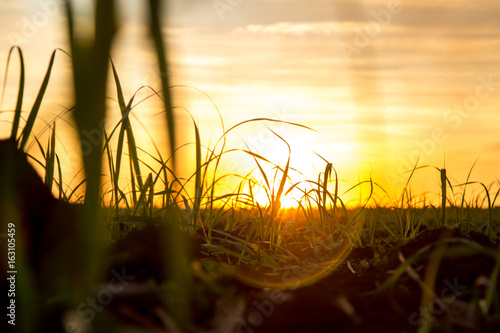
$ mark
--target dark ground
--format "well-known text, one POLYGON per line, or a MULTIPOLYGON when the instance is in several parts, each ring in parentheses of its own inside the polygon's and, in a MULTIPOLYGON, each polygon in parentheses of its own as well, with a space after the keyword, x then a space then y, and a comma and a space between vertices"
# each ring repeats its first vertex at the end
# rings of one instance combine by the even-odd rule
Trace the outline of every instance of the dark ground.
MULTIPOLYGON (((475 232, 465 234, 456 229, 442 228, 422 231, 420 235, 403 245, 389 244, 378 248, 367 247, 354 249, 343 263, 327 277, 311 285, 293 290, 275 290, 255 288, 246 285, 229 275, 210 282, 228 292, 223 292, 214 288, 198 287, 192 307, 197 328, 192 330, 201 332, 407 332, 417 332, 419 328, 432 327, 432 332, 497 332, 500 328, 500 317, 498 299, 498 279, 491 285, 490 280, 495 261, 491 255, 483 253, 458 253, 460 246, 463 250, 463 242, 473 242, 496 252, 496 247, 484 234, 475 232), (429 316, 423 316, 426 310, 421 308, 422 282, 428 262, 435 253, 436 244, 446 244, 447 251, 440 262, 435 282, 435 297, 428 309, 429 316), (422 252, 419 258, 407 268, 396 282, 380 292, 369 294, 390 278, 405 259, 409 258, 418 251, 422 252), (495 301, 486 311, 484 303, 487 286, 494 286, 492 295, 495 301)), ((150 301, 138 301, 143 295, 134 300, 114 301, 110 308, 114 314, 132 325, 150 325, 158 330, 168 326, 153 308, 165 305, 153 293, 144 298, 150 301), (139 307, 135 307, 139 303, 144 303, 139 307)), ((138 275, 143 274, 147 268, 136 269, 138 275)), ((149 270, 154 266, 148 263, 149 270)))
MULTIPOLYGON (((373 249, 368 247, 355 249, 344 264, 326 278, 311 286, 299 289, 290 294, 290 300, 274 307, 273 314, 264 320, 256 332, 416 332, 419 326, 432 325, 434 331, 441 331, 437 328, 442 326, 442 331, 460 332, 464 331, 491 332, 500 327, 498 315, 491 321, 481 317, 467 291, 473 290, 480 283, 481 277, 488 278, 491 274, 494 263, 493 258, 482 255, 443 259, 436 278, 435 294, 442 302, 434 301, 430 309, 431 318, 421 318, 420 304, 422 293, 417 276, 412 277, 406 272, 396 283, 385 290, 372 295, 364 294, 374 290, 390 277, 390 273, 400 265, 399 253, 407 258, 426 245, 436 242, 442 234, 443 229, 427 230, 404 246, 397 248, 373 249)), ((491 246, 484 234, 474 233, 467 236, 454 229, 450 236, 454 238, 467 238, 491 246)), ((412 265, 418 275, 423 278, 427 259, 424 254, 421 259, 412 265)), ((247 312, 252 310, 251 305, 247 312)))

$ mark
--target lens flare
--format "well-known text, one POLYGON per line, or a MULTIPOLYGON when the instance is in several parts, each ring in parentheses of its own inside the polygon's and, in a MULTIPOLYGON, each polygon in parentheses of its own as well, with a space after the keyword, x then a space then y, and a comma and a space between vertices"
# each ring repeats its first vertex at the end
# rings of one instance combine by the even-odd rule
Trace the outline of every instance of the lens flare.
POLYGON ((334 247, 326 250, 326 254, 316 251, 308 257, 303 259, 299 265, 289 266, 281 269, 257 268, 246 266, 237 266, 225 265, 234 275, 237 279, 246 284, 254 287, 263 289, 266 288, 282 290, 293 290, 313 284, 329 275, 334 270, 346 259, 353 247, 347 239, 344 239, 334 247))

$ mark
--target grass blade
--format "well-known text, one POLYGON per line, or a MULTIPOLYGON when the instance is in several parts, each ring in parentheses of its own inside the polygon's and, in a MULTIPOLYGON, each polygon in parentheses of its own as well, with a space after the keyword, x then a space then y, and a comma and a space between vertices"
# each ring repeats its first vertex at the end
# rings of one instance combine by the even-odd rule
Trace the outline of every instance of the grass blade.
POLYGON ((446 226, 446 204, 447 196, 446 191, 447 187, 446 180, 447 180, 446 173, 446 168, 445 170, 444 168, 440 170, 441 178, 441 194, 442 200, 441 207, 442 211, 441 220, 441 226, 446 226))
POLYGON ((175 150, 175 131, 173 110, 172 108, 168 76, 167 57, 166 48, 163 39, 161 25, 161 0, 149 0, 150 8, 150 30, 156 49, 157 58, 159 66, 161 82, 163 89, 163 99, 165 104, 168 132, 168 137, 172 154, 175 150))
POLYGON ((54 124, 53 126, 51 135, 49 137, 49 141, 47 149, 47 153, 45 163, 45 184, 51 191, 52 189, 53 182, 54 178, 55 162, 55 133, 56 125, 54 124))
POLYGON ((58 49, 53 51, 51 56, 48 68, 41 86, 29 115, 25 126, 21 134, 21 138, 20 149, 24 149, 25 146, 28 140, 39 111, 44 96, 49 83, 50 77, 55 59, 55 56, 58 49))
POLYGON ((15 140, 17 139, 17 133, 19 125, 22 109, 22 105, 24 93, 25 79, 25 68, 23 54, 21 49, 17 46, 13 46, 9 51, 7 61, 5 74, 4 79, 4 84, 2 92, 2 101, 3 103, 4 94, 6 83, 9 64, 12 52, 17 48, 19 56, 20 64, 20 76, 18 92, 16 106, 14 116, 13 124, 11 132, 11 138, 15 140))
POLYGON ((150 173, 147 178, 146 181, 141 189, 139 198, 136 205, 135 204, 134 210, 132 216, 136 216, 140 207, 146 202, 146 196, 148 191, 152 185, 152 174, 150 173))

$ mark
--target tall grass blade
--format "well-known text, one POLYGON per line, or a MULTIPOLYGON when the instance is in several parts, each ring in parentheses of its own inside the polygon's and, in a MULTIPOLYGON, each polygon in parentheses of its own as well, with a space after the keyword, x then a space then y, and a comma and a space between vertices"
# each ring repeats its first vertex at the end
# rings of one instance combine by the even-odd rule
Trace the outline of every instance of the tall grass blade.
POLYGON ((15 140, 17 139, 17 133, 20 121, 22 109, 22 105, 24 93, 25 79, 25 68, 23 54, 21 48, 17 46, 13 46, 9 51, 7 61, 5 74, 4 79, 4 83, 2 93, 2 103, 3 99, 5 90, 9 64, 12 52, 17 48, 19 56, 20 64, 20 76, 18 92, 16 106, 12 128, 11 133, 11 138, 15 140))
POLYGON ((332 203, 332 211, 331 222, 332 220, 331 230, 333 231, 334 226, 333 225, 335 217, 335 213, 337 209, 337 205, 339 185, 338 176, 337 172, 335 168, 333 168, 333 164, 329 162, 319 154, 314 153, 319 157, 326 163, 325 171, 325 175, 322 188, 323 194, 323 202, 325 206, 324 210, 324 214, 327 214, 326 206, 327 194, 329 195, 329 192, 327 188, 329 180, 331 179, 331 171, 335 172, 335 185, 332 203))
POLYGON ((447 187, 446 180, 447 180, 446 173, 446 168, 445 170, 444 168, 440 170, 441 180, 441 196, 442 200, 441 205, 442 212, 441 217, 441 226, 446 226, 446 207, 447 195, 446 191, 447 187))
POLYGON ((55 60, 55 56, 58 49, 53 51, 51 56, 48 68, 41 86, 29 115, 25 126, 21 134, 21 138, 20 149, 24 149, 25 146, 29 138, 31 132, 33 128, 34 123, 38 115, 39 110, 49 82, 52 69, 55 60))
POLYGON ((460 229, 463 230, 464 218, 464 211, 465 197, 468 183, 473 170, 478 160, 478 158, 477 158, 470 169, 467 176, 463 191, 462 193, 462 197, 460 206, 459 219, 458 224, 460 229))
POLYGON ((59 198, 60 200, 63 199, 66 201, 67 201, 67 197, 66 199, 65 194, 63 187, 63 179, 61 165, 60 161, 59 156, 60 155, 56 154, 56 158, 58 171, 59 185, 59 198))
POLYGON ((14 49, 18 49, 20 66, 19 81, 19 88, 17 94, 16 108, 14 112, 14 120, 12 125, 12 129, 10 137, 15 140, 17 139, 17 131, 19 127, 19 122, 21 118, 21 114, 23 106, 24 88, 24 76, 25 78, 24 69, 24 61, 23 52, 19 46, 14 46, 10 48, 9 53, 7 57, 7 64, 5 70, 4 83, 2 91, 2 103, 4 96, 7 79, 7 75, 9 67, 10 58, 14 49))
POLYGON ((439 238, 435 245, 435 247, 430 255, 429 260, 426 266, 424 278, 422 286, 421 309, 423 309, 421 315, 426 322, 425 324, 420 326, 418 332, 423 333, 431 332, 432 326, 431 313, 433 304, 432 303, 435 298, 435 294, 434 292, 436 279, 439 268, 439 265, 445 253, 448 244, 447 240, 451 237, 451 233, 449 229, 443 229, 439 238))
POLYGON ((318 133, 320 133, 310 127, 297 123, 280 120, 269 118, 262 117, 260 118, 254 118, 243 121, 233 126, 227 130, 224 134, 225 135, 230 132, 234 130, 236 128, 248 123, 255 122, 261 122, 266 121, 280 123, 286 124, 302 128, 313 131, 313 132, 318 133))
POLYGON ((47 149, 47 153, 45 163, 45 185, 52 191, 52 187, 54 178, 55 162, 55 132, 56 126, 54 122, 51 135, 49 137, 49 141, 47 149))
MULTIPOLYGON (((115 181, 118 182, 120 166, 121 166, 121 155, 123 147, 123 135, 125 131, 127 135, 129 159, 131 166, 131 176, 133 179, 137 179, 139 189, 143 189, 143 184, 142 177, 134 134, 130 123, 129 116, 135 95, 130 100, 126 106, 125 103, 122 88, 114 63, 111 61, 112 68, 117 91, 118 100, 122 116, 119 136, 116 169, 115 176, 115 181)), ((132 190, 134 205, 137 205, 136 187, 133 185, 132 190)))
POLYGON ((195 133, 195 138, 196 160, 196 167, 195 186, 195 190, 194 213, 194 218, 193 222, 195 226, 198 224, 198 220, 200 211, 201 200, 203 193, 203 188, 201 170, 201 141, 199 131, 196 123, 194 123, 195 133))
POLYGON ((281 199, 288 176, 290 165, 291 152, 291 148, 287 141, 275 132, 273 130, 269 129, 269 130, 286 144, 288 148, 288 152, 289 152, 286 165, 283 171, 278 190, 275 197, 273 197, 272 207, 272 211, 271 216, 274 217, 278 212, 281 207, 281 199))
POLYGON ((140 207, 144 205, 147 201, 146 199, 148 191, 150 191, 150 187, 152 186, 152 175, 153 174, 149 173, 147 178, 146 181, 141 189, 139 198, 132 215, 136 216, 140 207))

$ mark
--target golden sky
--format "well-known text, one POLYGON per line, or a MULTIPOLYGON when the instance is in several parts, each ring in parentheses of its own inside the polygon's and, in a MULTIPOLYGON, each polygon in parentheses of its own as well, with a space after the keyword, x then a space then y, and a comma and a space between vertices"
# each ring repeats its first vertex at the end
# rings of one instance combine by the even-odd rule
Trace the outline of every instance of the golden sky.
MULTIPOLYGON (((222 131, 217 111, 202 91, 213 100, 222 114, 226 129, 239 122, 256 117, 266 117, 299 123, 312 128, 319 133, 277 123, 259 123, 244 125, 228 137, 229 148, 245 148, 244 142, 254 151, 283 166, 288 155, 287 146, 271 130, 283 137, 292 146, 291 165, 313 181, 326 165, 315 153, 330 161, 337 170, 344 190, 370 176, 390 193, 401 190, 418 155, 420 164, 446 168, 453 183, 462 184, 476 159, 471 179, 498 186, 500 159, 500 3, 495 1, 378 1, 267 0, 171 1, 164 14, 169 23, 164 32, 170 49, 170 65, 175 105, 189 110, 198 123, 205 144, 214 143, 222 131)), ((24 108, 28 111, 44 75, 52 50, 57 47, 67 49, 63 13, 58 0, 24 1, 5 0, 0 3, 0 64, 3 72, 9 47, 16 43, 22 47, 27 65, 27 101, 24 108)), ((130 97, 141 85, 148 84, 159 89, 158 72, 152 56, 153 47, 145 37, 147 11, 134 1, 118 1, 121 25, 112 54, 123 83, 126 96, 130 97)), ((71 94, 64 80, 69 74, 69 59, 59 54, 49 96, 44 102, 43 119, 48 122, 71 104, 71 94)), ((137 117, 160 144, 166 137, 158 103, 153 99, 134 110, 137 117)), ((417 171, 411 186, 415 193, 438 193, 439 173, 431 168, 417 171)), ((226 171, 243 174, 255 167, 253 160, 243 154, 228 154, 223 165, 226 171)), ((16 94, 18 62, 14 59, 9 74, 6 98, 0 110, 14 109, 14 100, 7 98, 16 94)), ((194 142, 193 130, 186 112, 179 107, 180 142, 194 142)), ((11 113, 0 113, 2 137, 7 135, 11 113)), ((58 146, 69 153, 74 148, 60 136, 58 146)), ((110 114, 117 119, 117 108, 110 99, 110 114)), ((189 161, 192 153, 187 147, 183 160, 189 161)), ((150 145, 147 135, 142 134, 143 146, 150 145)), ((79 9, 85 12, 85 1, 77 1, 79 9)), ((109 97, 115 99, 115 91, 110 88, 109 97)), ((357 192, 345 200, 357 199, 357 192)))

